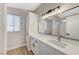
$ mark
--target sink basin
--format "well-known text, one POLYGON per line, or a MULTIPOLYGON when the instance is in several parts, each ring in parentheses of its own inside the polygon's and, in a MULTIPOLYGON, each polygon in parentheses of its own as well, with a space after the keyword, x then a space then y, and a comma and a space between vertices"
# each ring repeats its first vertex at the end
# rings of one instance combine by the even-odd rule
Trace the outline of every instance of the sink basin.
POLYGON ((64 48, 68 45, 64 43, 60 41, 61 42, 54 40, 49 40, 49 42, 59 47, 64 48))

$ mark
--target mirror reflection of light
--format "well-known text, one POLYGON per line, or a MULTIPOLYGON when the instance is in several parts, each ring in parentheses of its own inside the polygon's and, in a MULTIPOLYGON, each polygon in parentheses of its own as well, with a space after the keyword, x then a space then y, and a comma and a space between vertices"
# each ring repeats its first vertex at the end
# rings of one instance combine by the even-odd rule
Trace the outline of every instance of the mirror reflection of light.
POLYGON ((63 22, 66 22, 66 20, 63 20, 63 22))

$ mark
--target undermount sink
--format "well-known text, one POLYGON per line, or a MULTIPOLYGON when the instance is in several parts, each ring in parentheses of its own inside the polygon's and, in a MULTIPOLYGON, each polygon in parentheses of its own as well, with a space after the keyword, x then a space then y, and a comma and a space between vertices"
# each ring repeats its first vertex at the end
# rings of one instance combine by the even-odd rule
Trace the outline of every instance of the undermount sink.
POLYGON ((64 48, 68 45, 60 41, 53 40, 49 40, 49 42, 59 47, 64 48))

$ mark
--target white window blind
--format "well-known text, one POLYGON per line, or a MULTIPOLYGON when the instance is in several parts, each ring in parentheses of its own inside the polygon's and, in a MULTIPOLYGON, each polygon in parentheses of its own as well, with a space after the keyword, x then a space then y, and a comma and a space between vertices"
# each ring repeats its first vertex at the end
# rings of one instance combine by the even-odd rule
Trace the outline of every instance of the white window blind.
POLYGON ((16 31, 14 32, 20 31, 20 16, 9 14, 7 16, 7 32, 13 32, 16 31))

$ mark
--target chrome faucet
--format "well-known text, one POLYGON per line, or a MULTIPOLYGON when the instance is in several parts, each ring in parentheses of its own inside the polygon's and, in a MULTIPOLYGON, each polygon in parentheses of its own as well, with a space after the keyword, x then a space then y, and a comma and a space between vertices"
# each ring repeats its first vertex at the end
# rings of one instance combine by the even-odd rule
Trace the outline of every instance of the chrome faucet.
POLYGON ((62 35, 58 34, 58 40, 60 43, 62 35))
POLYGON ((59 32, 58 33, 58 39, 59 43, 61 40, 61 36, 59 32))

